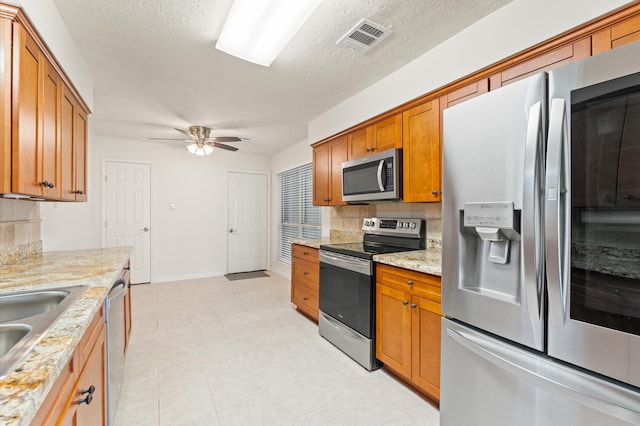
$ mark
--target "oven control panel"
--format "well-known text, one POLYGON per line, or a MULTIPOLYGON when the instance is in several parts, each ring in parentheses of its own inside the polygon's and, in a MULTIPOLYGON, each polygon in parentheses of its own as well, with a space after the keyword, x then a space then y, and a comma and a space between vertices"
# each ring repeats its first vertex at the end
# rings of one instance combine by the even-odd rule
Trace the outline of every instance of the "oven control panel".
POLYGON ((396 235, 408 237, 421 237, 423 230, 423 220, 415 218, 364 218, 362 229, 364 233, 391 235, 396 235))

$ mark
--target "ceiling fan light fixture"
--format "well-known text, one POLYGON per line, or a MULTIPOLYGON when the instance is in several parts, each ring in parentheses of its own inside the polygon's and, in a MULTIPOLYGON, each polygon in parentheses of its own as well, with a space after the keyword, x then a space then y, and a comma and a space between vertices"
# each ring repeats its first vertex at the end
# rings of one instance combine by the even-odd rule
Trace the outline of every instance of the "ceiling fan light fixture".
POLYGON ((216 45, 217 49, 247 61, 268 67, 318 6, 321 0, 273 0, 257 2, 253 0, 234 0, 234 1, 216 45))
POLYGON ((187 151, 198 156, 210 155, 213 151, 213 147, 207 144, 203 144, 194 142, 194 143, 188 145, 186 148, 187 151))

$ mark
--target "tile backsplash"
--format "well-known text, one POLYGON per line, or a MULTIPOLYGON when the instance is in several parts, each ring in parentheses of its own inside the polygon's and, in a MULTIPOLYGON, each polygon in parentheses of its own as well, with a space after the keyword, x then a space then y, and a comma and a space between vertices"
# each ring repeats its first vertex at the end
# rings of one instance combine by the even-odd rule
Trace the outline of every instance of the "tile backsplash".
POLYGON ((34 201, 18 200, 0 198, 0 265, 6 265, 15 263, 19 259, 41 253, 42 249, 40 207, 39 203, 34 201))
POLYGON ((420 218, 426 220, 426 237, 429 244, 434 244, 438 245, 442 238, 442 208, 441 203, 414 203, 390 202, 365 205, 352 205, 331 207, 330 226, 331 233, 340 232, 347 232, 356 235, 361 235, 362 220, 366 217, 420 218))

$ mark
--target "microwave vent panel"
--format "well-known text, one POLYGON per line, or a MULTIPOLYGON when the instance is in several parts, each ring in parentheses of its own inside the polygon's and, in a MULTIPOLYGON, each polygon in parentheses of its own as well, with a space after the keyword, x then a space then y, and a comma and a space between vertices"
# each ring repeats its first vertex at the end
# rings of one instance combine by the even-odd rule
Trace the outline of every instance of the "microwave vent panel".
POLYGON ((336 44, 352 48, 359 51, 367 51, 376 45, 390 34, 391 34, 391 30, 367 19, 362 19, 352 28, 336 42, 336 44))

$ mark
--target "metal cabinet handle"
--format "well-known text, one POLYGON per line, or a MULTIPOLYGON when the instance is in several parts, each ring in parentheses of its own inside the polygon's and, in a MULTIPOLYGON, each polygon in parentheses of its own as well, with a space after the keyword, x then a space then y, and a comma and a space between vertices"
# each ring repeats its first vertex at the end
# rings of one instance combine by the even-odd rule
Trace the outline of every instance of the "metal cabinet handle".
POLYGON ((408 280, 407 283, 408 286, 413 286, 414 283, 412 282, 414 281, 408 280))
POLYGON ((56 186, 52 183, 47 181, 42 181, 38 184, 41 185, 45 186, 49 188, 53 188, 56 186))
POLYGON ((417 306, 417 304, 413 303, 411 305, 411 309, 415 309, 417 306))
POLYGON ((405 305, 405 306, 409 304, 409 302, 405 300, 402 301, 403 305, 405 305))
POLYGON ((94 393, 96 389, 94 385, 91 385, 88 389, 80 391, 82 395, 89 394, 83 399, 79 399, 78 402, 79 405, 85 403, 88 405, 92 403, 93 397, 93 393, 94 393))
POLYGON ((147 227, 140 229, 140 231, 148 232, 149 230, 149 228, 147 227))
POLYGON ((432 190, 432 195, 436 196, 438 195, 438 191, 436 190, 432 190))
POLYGON ((75 190, 77 191, 72 191, 72 193, 80 195, 82 195, 85 193, 81 190, 75 190))

